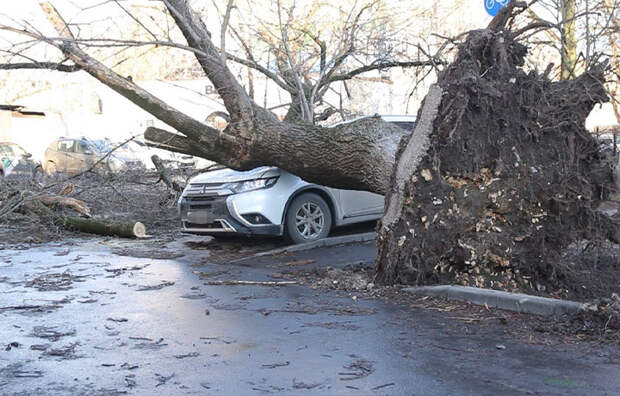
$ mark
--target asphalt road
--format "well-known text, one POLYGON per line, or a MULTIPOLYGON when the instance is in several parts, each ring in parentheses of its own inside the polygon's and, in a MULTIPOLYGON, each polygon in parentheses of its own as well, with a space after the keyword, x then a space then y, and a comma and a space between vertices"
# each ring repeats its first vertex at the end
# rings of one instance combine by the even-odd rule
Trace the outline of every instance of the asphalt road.
POLYGON ((50 244, 24 250, 0 250, 0 395, 261 395, 265 394, 306 395, 492 395, 533 394, 556 395, 617 395, 620 389, 620 347, 610 345, 572 344, 548 346, 521 342, 506 334, 500 326, 467 324, 444 313, 371 299, 353 299, 338 294, 299 286, 216 286, 203 284, 212 280, 245 280, 268 281, 287 262, 312 257, 312 266, 340 265, 355 261, 370 261, 376 252, 372 244, 335 247, 277 257, 265 257, 232 265, 214 262, 208 250, 189 249, 182 241, 170 242, 166 248, 108 240, 94 240, 59 244, 50 244), (181 250, 183 257, 173 257, 181 250))

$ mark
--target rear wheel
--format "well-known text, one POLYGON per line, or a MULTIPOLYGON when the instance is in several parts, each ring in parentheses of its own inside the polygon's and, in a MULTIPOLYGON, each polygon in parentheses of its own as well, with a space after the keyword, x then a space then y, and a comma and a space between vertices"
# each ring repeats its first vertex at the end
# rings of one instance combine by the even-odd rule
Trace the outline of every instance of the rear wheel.
POLYGON ((287 211, 285 223, 286 236, 294 243, 299 243, 308 242, 321 239, 327 237, 331 229, 332 222, 332 218, 330 210, 325 200, 318 195, 313 193, 304 193, 295 198, 287 211))

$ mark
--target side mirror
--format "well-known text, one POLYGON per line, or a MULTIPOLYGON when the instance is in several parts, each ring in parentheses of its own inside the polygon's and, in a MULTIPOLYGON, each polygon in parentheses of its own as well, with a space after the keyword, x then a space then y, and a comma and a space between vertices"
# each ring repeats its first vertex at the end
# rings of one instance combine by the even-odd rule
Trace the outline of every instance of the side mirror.
POLYGON ((22 155, 23 158, 28 159, 32 157, 32 154, 30 153, 26 153, 22 155))

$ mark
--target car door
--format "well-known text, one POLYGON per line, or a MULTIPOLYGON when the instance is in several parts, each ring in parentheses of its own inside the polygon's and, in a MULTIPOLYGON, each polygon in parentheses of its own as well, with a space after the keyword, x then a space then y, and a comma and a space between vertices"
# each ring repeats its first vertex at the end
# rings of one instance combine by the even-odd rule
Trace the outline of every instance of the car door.
POLYGON ((75 165, 75 171, 78 172, 84 171, 90 168, 94 163, 96 159, 95 154, 92 147, 86 141, 82 140, 76 140, 74 148, 73 158, 75 165))
POLYGON ((61 172, 70 172, 72 165, 72 159, 71 155, 74 149, 73 149, 75 142, 73 139, 62 139, 58 141, 56 152, 54 156, 53 161, 56 165, 56 169, 61 172))
POLYGON ((0 168, 4 176, 8 176, 11 172, 14 166, 14 161, 12 157, 12 152, 9 145, 0 145, 0 168))
POLYGON ((364 216, 381 214, 383 210, 384 198, 380 195, 364 191, 348 190, 339 190, 340 202, 344 220, 364 216))

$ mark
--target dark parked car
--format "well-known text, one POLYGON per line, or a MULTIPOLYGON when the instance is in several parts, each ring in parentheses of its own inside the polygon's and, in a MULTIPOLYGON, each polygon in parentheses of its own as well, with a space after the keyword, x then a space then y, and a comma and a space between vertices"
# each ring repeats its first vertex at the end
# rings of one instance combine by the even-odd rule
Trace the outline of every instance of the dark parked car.
POLYGON ((20 146, 14 143, 8 142, 0 142, 0 177, 14 178, 19 177, 34 177, 42 172, 41 165, 36 161, 32 159, 32 155, 25 150, 20 146))

